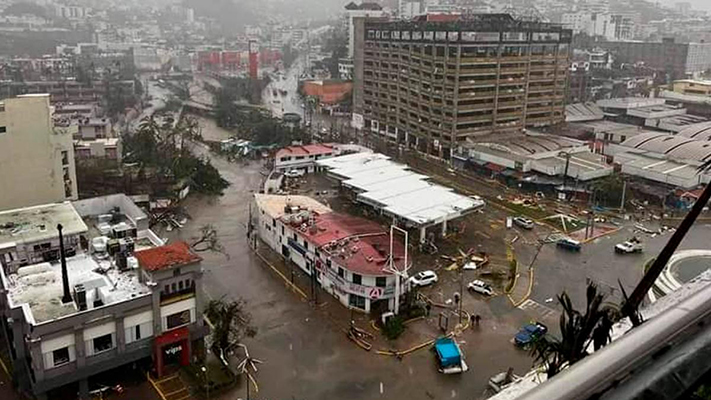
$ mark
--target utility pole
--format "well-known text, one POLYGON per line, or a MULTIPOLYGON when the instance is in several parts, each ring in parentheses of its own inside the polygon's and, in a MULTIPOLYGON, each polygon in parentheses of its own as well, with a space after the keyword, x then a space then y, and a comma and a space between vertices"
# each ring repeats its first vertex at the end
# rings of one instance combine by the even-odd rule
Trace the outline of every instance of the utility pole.
POLYGON ((399 312, 401 278, 407 278, 408 262, 408 232, 405 230, 394 225, 391 225, 390 232, 390 246, 389 261, 385 269, 386 272, 392 273, 395 277, 394 307, 393 311, 396 316, 399 312), (405 238, 404 268, 401 272, 396 268, 393 252, 394 231, 396 230, 403 233, 405 238))
POLYGON ((623 180, 623 185, 621 202, 620 207, 620 212, 623 212, 624 210, 625 202, 626 188, 627 184, 626 180, 623 180))

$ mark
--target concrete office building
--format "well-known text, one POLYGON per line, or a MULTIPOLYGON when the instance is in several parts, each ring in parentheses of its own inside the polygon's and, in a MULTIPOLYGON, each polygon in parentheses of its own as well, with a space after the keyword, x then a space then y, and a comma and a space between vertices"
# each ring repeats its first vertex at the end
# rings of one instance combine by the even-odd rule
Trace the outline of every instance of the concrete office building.
POLYGON ((413 22, 385 22, 358 20, 356 24, 356 47, 354 68, 353 121, 356 128, 439 157, 450 157, 452 150, 465 141, 490 134, 506 132, 520 132, 525 126, 548 126, 564 121, 564 103, 570 58, 571 31, 552 24, 517 21, 507 14, 482 14, 469 16, 446 16, 447 21, 430 21, 428 16, 413 22))
POLYGON ((5 99, 0 104, 0 187, 6 189, 0 197, 0 210, 4 210, 77 199, 77 188, 73 147, 71 130, 55 127, 52 121, 52 113, 48 94, 26 95, 5 99))
MULTIPOLYGON (((52 247, 52 256, 39 261, 28 257, 20 264, 3 262, 0 271, 0 326, 7 341, 14 383, 23 391, 42 399, 66 385, 76 385, 81 398, 88 398, 88 389, 92 376, 131 363, 152 360, 156 374, 161 375, 169 364, 186 365, 203 353, 202 339, 208 331, 200 314, 203 308, 201 259, 183 241, 165 245, 147 227, 148 217, 124 195, 115 195, 49 206, 42 210, 31 208, 2 214, 3 227, 11 224, 24 230, 23 237, 37 237, 49 243, 59 243, 58 223, 63 225, 66 260, 59 260, 60 251, 52 247), (94 248, 88 253, 88 236, 101 230, 108 224, 109 243, 104 251, 94 248), (93 225, 88 234, 86 224, 93 225)), ((0 248, 5 248, 12 233, 0 231, 0 248)), ((1 259, 7 262, 7 253, 1 259)))

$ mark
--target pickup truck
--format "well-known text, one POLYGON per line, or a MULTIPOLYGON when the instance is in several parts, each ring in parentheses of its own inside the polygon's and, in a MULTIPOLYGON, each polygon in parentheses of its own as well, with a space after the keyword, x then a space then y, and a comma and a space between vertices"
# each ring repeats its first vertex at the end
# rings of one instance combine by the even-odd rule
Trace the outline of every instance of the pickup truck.
POLYGON ((437 358, 438 368, 439 372, 446 374, 450 374, 466 372, 468 370, 468 366, 464 360, 464 356, 458 344, 452 338, 446 337, 441 337, 435 340, 434 348, 437 358))
POLYGON ((643 247, 641 243, 637 241, 631 240, 630 241, 626 241, 622 243, 617 244, 615 247, 615 252, 619 254, 625 254, 640 253, 643 251, 643 247))

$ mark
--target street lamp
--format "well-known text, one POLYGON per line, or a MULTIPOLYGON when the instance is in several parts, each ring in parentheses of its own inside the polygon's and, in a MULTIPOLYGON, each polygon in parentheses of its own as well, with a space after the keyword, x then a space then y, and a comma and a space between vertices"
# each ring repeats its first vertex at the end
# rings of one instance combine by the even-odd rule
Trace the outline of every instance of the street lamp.
POLYGON ((407 278, 408 276, 407 272, 408 268, 408 232, 405 230, 394 225, 391 225, 390 232, 390 246, 389 261, 384 271, 394 274, 396 278, 395 281, 395 302, 393 311, 396 316, 399 312, 400 282, 402 278, 407 278), (404 234, 405 240, 404 265, 404 269, 401 271, 396 268, 393 253, 393 245, 394 231, 396 230, 404 234))

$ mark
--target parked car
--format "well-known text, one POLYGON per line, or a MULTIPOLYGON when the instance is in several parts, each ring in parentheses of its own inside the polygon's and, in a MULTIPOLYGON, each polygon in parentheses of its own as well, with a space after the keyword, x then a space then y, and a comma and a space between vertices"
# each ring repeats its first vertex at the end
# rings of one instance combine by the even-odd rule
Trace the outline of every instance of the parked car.
POLYGON ((306 173, 302 170, 297 169, 293 169, 284 173, 285 176, 289 178, 294 178, 301 177, 306 173))
POLYGON ((643 249, 642 243, 635 239, 634 239, 620 243, 615 246, 615 253, 621 254, 642 253, 643 249))
POLYGON ((561 239, 556 243, 557 247, 567 250, 577 252, 581 250, 581 243, 578 241, 572 239, 566 238, 562 238, 564 239, 561 239))
POLYGON ((438 280, 436 273, 430 270, 425 270, 427 271, 422 271, 413 276, 408 279, 411 285, 420 287, 429 285, 437 282, 438 280))
POLYGON ((526 325, 522 327, 520 331, 516 334, 514 338, 514 342, 517 346, 522 347, 526 347, 531 345, 537 341, 546 334, 548 330, 546 326, 541 323, 537 322, 535 323, 526 325))
POLYGON ((467 285, 467 289, 471 291, 479 293, 486 296, 492 296, 494 293, 493 288, 488 284, 480 280, 474 280, 467 285))
POLYGON ((531 220, 520 216, 518 217, 513 218, 513 223, 518 226, 524 229, 530 230, 534 228, 534 222, 531 220))

